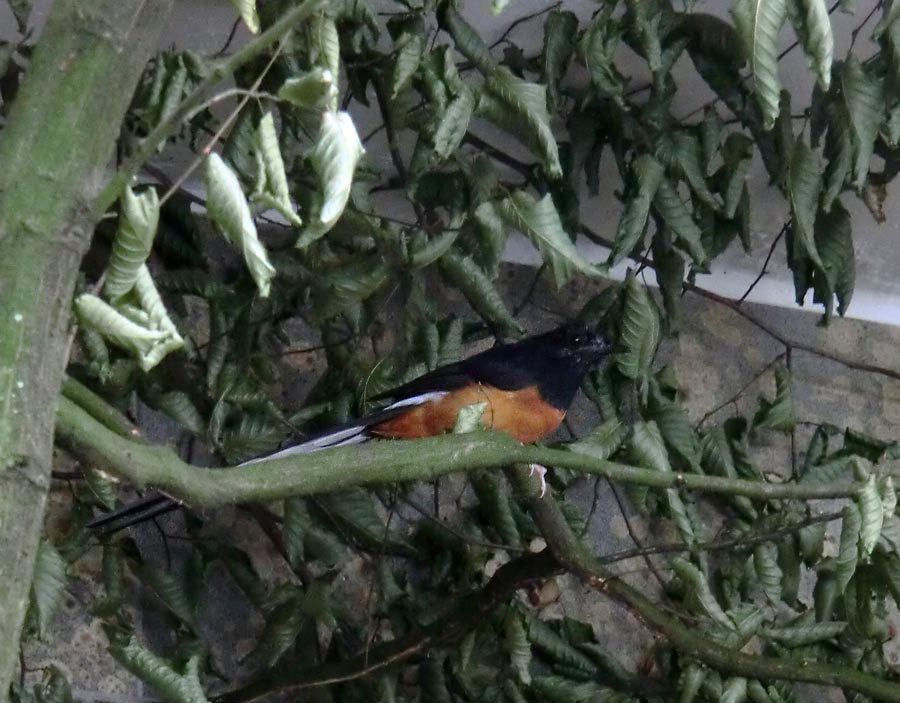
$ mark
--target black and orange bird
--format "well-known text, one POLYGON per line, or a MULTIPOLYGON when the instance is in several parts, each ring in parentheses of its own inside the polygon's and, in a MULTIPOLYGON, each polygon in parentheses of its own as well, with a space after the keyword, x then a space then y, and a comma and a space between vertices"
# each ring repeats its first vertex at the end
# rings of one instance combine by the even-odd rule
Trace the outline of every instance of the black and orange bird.
MULTIPOLYGON (((439 435, 452 431, 461 408, 480 403, 486 404, 481 420, 486 429, 507 433, 523 444, 533 443, 553 433, 560 425, 579 388, 585 373, 609 353, 611 345, 605 337, 577 324, 568 324, 549 332, 529 337, 515 343, 498 345, 460 361, 440 367, 372 399, 393 401, 382 408, 342 426, 270 454, 246 461, 242 466, 376 439, 414 439, 439 435)), ((180 505, 164 495, 156 495, 97 518, 90 526, 102 533, 110 533, 169 511, 180 505)))

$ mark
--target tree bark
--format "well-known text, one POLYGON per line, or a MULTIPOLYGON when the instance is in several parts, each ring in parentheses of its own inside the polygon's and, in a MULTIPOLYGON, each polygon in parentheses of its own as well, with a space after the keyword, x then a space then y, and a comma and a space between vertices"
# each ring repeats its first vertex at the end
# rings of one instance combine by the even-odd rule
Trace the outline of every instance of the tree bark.
POLYGON ((28 602, 33 563, 43 520, 50 474, 56 401, 68 353, 71 299, 80 262, 96 223, 94 202, 108 176, 107 170, 126 109, 171 7, 172 0, 103 0, 87 3, 71 0, 56 0, 0 139, 0 372, 0 633, 0 702, 6 701, 18 660, 19 638, 28 602))

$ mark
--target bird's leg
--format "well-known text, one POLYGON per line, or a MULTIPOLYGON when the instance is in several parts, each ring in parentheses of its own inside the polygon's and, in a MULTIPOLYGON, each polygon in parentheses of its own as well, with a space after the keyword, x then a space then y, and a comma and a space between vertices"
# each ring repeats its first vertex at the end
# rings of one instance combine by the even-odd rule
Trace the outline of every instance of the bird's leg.
POLYGON ((534 463, 529 464, 530 476, 538 475, 541 483, 541 488, 540 497, 543 498, 547 489, 546 478, 547 468, 542 465, 534 463))

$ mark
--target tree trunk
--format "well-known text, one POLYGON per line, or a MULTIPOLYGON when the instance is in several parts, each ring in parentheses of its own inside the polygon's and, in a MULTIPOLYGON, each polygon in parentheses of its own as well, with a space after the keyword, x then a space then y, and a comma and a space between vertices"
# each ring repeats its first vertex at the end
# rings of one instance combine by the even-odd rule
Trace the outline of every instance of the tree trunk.
POLYGON ((0 138, 0 400, 0 633, 0 703, 5 702, 18 660, 19 638, 28 602, 33 563, 43 520, 50 474, 56 400, 67 358, 71 300, 79 264, 96 223, 93 202, 109 175, 107 171, 126 108, 171 7, 172 0, 56 0, 0 138))

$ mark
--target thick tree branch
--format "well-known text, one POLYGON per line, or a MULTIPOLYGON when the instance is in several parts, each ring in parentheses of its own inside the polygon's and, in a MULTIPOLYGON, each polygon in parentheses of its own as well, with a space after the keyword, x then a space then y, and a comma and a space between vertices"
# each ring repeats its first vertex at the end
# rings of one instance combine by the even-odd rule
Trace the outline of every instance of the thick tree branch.
POLYGON ((19 664, 19 635, 27 607, 34 556, 39 541, 51 471, 54 408, 68 354, 70 306, 79 264, 96 223, 93 206, 120 131, 122 118, 172 4, 171 0, 98 0, 86 4, 77 0, 55 1, 0 136, 0 289, 3 303, 0 315, 0 632, 0 701, 5 701, 14 670, 19 664))
POLYGON ((513 463, 534 463, 605 476, 611 479, 659 488, 680 487, 703 492, 724 493, 760 499, 812 499, 854 497, 864 484, 848 482, 812 483, 771 483, 692 474, 664 473, 597 459, 565 449, 520 444, 503 433, 485 432, 398 442, 383 441, 345 447, 239 467, 211 470, 189 465, 166 447, 141 444, 118 436, 65 396, 58 404, 57 437, 68 448, 101 467, 140 486, 152 486, 184 502, 200 507, 279 499, 295 495, 310 495, 357 485, 413 481, 429 481, 448 473, 503 466, 513 463))

